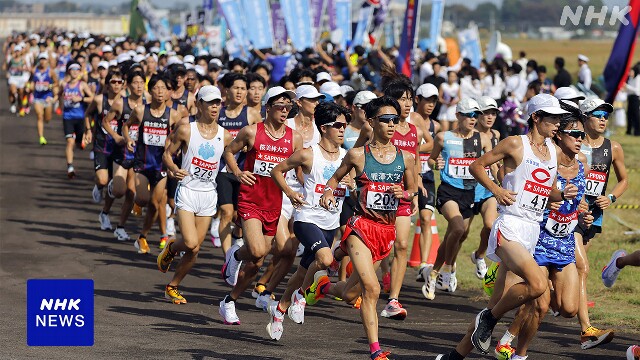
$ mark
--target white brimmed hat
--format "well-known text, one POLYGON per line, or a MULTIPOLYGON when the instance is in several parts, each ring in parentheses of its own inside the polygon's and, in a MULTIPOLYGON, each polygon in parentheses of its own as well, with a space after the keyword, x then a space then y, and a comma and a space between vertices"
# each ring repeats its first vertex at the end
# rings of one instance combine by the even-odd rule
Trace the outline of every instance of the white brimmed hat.
POLYGON ((538 111, 544 111, 545 113, 557 115, 567 114, 568 112, 562 109, 558 99, 548 94, 538 94, 530 99, 527 103, 527 116, 530 117, 534 113, 538 111))
POLYGON ((221 92, 220 91, 216 86, 211 85, 207 85, 200 88, 197 94, 197 100, 202 100, 206 102, 212 101, 215 100, 222 100, 221 92))
POLYGON ((296 98, 296 93, 292 91, 286 89, 280 86, 276 86, 268 90, 266 96, 266 102, 268 103, 271 99, 279 96, 283 94, 285 94, 292 100, 296 98))
POLYGON ((426 99, 427 98, 434 96, 438 96, 439 92, 436 86, 432 84, 428 83, 420 85, 416 91, 416 96, 420 96, 426 99))

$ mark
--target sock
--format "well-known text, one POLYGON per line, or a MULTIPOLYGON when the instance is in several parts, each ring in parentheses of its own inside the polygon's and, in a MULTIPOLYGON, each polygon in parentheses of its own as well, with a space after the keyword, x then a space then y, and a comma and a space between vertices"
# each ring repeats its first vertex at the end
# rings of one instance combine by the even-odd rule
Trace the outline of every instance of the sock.
POLYGON ((118 225, 117 224, 116 229, 120 229, 124 227, 120 225, 118 225))
POLYGON ((382 350, 381 349, 378 341, 373 343, 369 344, 370 348, 370 351, 372 355, 378 351, 382 350))
POLYGON ((398 301, 398 299, 396 298, 389 298, 388 301, 388 303, 392 302, 393 300, 398 301))
POLYGON ((280 312, 280 313, 284 315, 286 313, 286 309, 282 309, 281 306, 281 305, 282 304, 278 303, 276 310, 280 312))
POLYGON ((516 336, 512 334, 507 330, 501 339, 500 338, 499 344, 502 345, 508 344, 510 345, 513 340, 515 337, 516 336))
POLYGON ((238 251, 235 251, 233 255, 233 258, 237 261, 241 261, 238 257, 238 251))
POLYGON ((491 309, 488 309, 488 318, 494 325, 494 327, 497 323, 499 319, 498 319, 492 314, 491 309))
POLYGON ((524 356, 514 355, 511 358, 511 360, 526 360, 528 356, 524 356))
POLYGON ((163 238, 165 238, 169 236, 166 234, 162 234, 161 236, 161 240, 163 238))
POLYGON ((261 294, 260 292, 260 296, 261 296, 265 295, 270 296, 272 292, 267 290, 264 290, 261 294))
POLYGON ((230 294, 226 296, 224 300, 225 303, 235 302, 238 299, 233 299, 231 295, 232 294, 230 294))
POLYGON ((102 210, 101 213, 102 214, 108 215, 110 213, 107 211, 102 210))
POLYGON ((139 239, 146 239, 146 235, 140 234, 139 237, 139 239))
POLYGON ((454 349, 449 353, 448 358, 450 360, 460 360, 465 359, 463 358, 465 357, 460 354, 454 349))
POLYGON ((323 294, 327 294, 329 291, 332 285, 330 282, 322 286, 319 290, 320 293, 323 294))
POLYGON ((619 264, 618 266, 620 258, 621 257, 617 258, 614 264, 614 265, 616 268, 616 269, 620 270, 624 267, 620 267, 619 264))
POLYGON ((444 264, 441 269, 441 272, 446 272, 451 273, 452 271, 452 266, 450 265, 444 264))
POLYGON ((425 262, 421 262, 419 266, 419 270, 427 266, 427 263, 425 262))

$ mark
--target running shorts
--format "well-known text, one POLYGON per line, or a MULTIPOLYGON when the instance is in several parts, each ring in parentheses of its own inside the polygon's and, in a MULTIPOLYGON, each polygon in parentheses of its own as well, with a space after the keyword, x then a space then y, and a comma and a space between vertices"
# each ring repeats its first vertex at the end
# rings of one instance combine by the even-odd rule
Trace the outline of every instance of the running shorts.
POLYGON ((238 201, 240 183, 234 175, 230 173, 223 172, 219 172, 216 178, 217 185, 218 199, 218 205, 233 204, 235 208, 238 201))
POLYGON ((113 165, 114 159, 113 153, 109 154, 97 151, 94 151, 94 170, 96 171, 106 169, 111 169, 113 165))
POLYGON ((154 188, 162 179, 166 178, 167 175, 165 171, 151 170, 140 170, 134 169, 135 172, 140 174, 146 177, 148 181, 151 188, 154 188))
POLYGON ((435 185, 434 181, 429 181, 422 179, 423 186, 427 191, 427 196, 423 195, 422 191, 419 191, 418 198, 419 210, 428 210, 435 211, 436 194, 435 185))
POLYGON ((26 82, 25 78, 21 75, 17 76, 10 76, 8 80, 8 84, 10 85, 14 85, 17 87, 15 88, 22 89, 26 87, 27 80, 26 82))
POLYGON ((494 196, 490 196, 474 203, 473 210, 473 214, 476 215, 480 214, 483 206, 486 201, 492 198, 494 198, 494 196))
POLYGON ((178 179, 172 177, 168 177, 166 186, 167 188, 167 195, 169 199, 173 199, 175 200, 176 193, 179 181, 178 179))
POLYGON ((501 262, 500 258, 495 253, 497 249, 503 241, 507 240, 516 242, 522 245, 529 253, 533 255, 540 233, 540 227, 539 223, 526 221, 522 220, 522 218, 511 215, 500 214, 494 223, 489 237, 487 253, 486 254, 489 259, 495 262, 501 262))
POLYGON ((281 215, 285 217, 287 221, 291 220, 292 217, 295 209, 291 203, 290 199, 283 193, 282 210, 281 215))
POLYGON ((74 138, 77 145, 82 142, 82 136, 83 138, 85 128, 84 123, 84 119, 72 119, 68 120, 63 120, 63 126, 65 138, 74 138))
POLYGON ((345 226, 348 222, 349 219, 354 215, 356 206, 356 201, 353 196, 347 196, 344 201, 343 203, 342 210, 340 216, 340 226, 345 226))
POLYGON ((269 210, 257 209, 251 204, 244 202, 242 203, 238 203, 237 210, 238 217, 245 221, 251 219, 257 219, 261 221, 263 234, 267 236, 275 236, 277 231, 277 227, 280 216, 280 209, 276 210, 269 210))
POLYGON ((197 191, 183 187, 179 183, 176 188, 175 197, 176 209, 187 211, 193 213, 197 216, 205 217, 206 216, 212 216, 216 213, 217 205, 217 193, 215 190, 205 191, 197 191))
POLYGON ((441 209, 444 204, 450 201, 455 202, 458 206, 461 213, 464 219, 470 218, 474 213, 474 209, 475 189, 470 189, 466 190, 457 188, 442 181, 437 191, 436 207, 441 213, 441 209))
POLYGON ((315 224, 299 221, 295 221, 293 225, 293 231, 299 241, 305 248, 305 250, 300 261, 300 264, 303 268, 308 269, 310 265, 315 259, 316 252, 323 248, 330 248, 335 235, 336 229, 330 230, 325 230, 321 229, 315 224))
POLYGON ((360 216, 354 216, 349 219, 340 246, 343 251, 348 254, 347 247, 347 240, 350 235, 355 235, 359 237, 371 252, 372 258, 374 263, 383 259, 388 256, 394 244, 396 237, 395 225, 388 225, 380 224, 360 216))

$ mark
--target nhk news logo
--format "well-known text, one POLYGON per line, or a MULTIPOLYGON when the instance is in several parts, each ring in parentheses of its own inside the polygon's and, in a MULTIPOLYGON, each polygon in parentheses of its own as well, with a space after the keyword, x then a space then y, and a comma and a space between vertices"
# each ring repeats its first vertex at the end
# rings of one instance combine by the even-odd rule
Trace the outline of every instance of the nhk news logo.
POLYGON ((32 346, 94 346, 94 284, 92 279, 76 279, 72 280, 52 279, 29 279, 27 283, 27 345, 32 346))

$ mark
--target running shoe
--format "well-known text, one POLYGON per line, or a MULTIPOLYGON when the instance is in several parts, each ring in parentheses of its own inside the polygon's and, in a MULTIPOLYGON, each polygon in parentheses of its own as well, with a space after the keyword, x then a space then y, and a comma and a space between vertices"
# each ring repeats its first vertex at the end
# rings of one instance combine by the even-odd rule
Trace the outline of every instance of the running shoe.
POLYGON ((435 286, 436 289, 444 291, 449 291, 449 288, 451 280, 451 273, 442 271, 437 276, 437 278, 435 286))
POLYGON ((45 137, 41 136, 39 139, 39 144, 42 145, 47 145, 47 141, 45 137))
POLYGON ((362 301, 362 297, 360 295, 356 300, 356 301, 353 305, 352 307, 355 309, 360 309, 362 301))
POLYGON ((436 356, 435 360, 449 360, 449 354, 440 354, 436 356))
POLYGON ((216 248, 220 248, 222 246, 220 238, 218 237, 211 236, 211 240, 214 247, 216 248))
POLYGON ((371 354, 370 358, 373 360, 390 360, 392 359, 388 357, 391 353, 387 351, 386 351, 379 350, 372 354, 371 354))
POLYGON ((240 320, 236 313, 235 305, 234 301, 229 302, 225 302, 228 296, 228 294, 219 304, 219 313, 222 317, 225 325, 240 325, 240 320))
POLYGON ((112 230, 112 225, 110 221, 109 215, 104 213, 105 212, 101 212, 99 215, 99 219, 100 225, 101 230, 112 230))
POLYGON ((149 253, 150 249, 147 243, 146 238, 142 237, 139 237, 137 241, 134 242, 134 245, 136 249, 137 249, 139 254, 144 254, 149 253))
POLYGON ((18 114, 20 117, 24 117, 26 114, 26 112, 24 108, 21 108, 18 113, 18 114))
POLYGON ((99 186, 95 185, 94 186, 92 192, 92 196, 93 202, 97 204, 102 202, 103 198, 102 190, 97 187, 99 186))
POLYGON ((581 348, 584 350, 596 347, 601 345, 606 344, 612 341, 614 337, 614 330, 610 329, 601 330, 591 326, 581 333, 581 348))
POLYGON ((266 290, 266 286, 262 284, 256 284, 252 292, 252 297, 257 299, 262 292, 266 290))
POLYGON ((387 318, 395 320, 404 320, 407 315, 407 311, 401 305, 398 300, 394 299, 389 301, 385 307, 382 311, 380 315, 387 318))
POLYGON ((267 308, 272 300, 271 297, 272 294, 263 292, 256 298, 255 303, 256 308, 258 308, 264 311, 267 311, 267 308))
POLYGON ((274 302, 268 306, 267 311, 270 316, 270 320, 266 327, 266 329, 271 339, 278 341, 281 337, 283 332, 283 327, 284 315, 278 308, 278 302, 274 302))
POLYGON ((427 281, 425 283, 422 287, 422 292, 426 299, 433 300, 435 299, 435 295, 436 283, 438 275, 438 271, 433 270, 429 273, 427 281))
POLYGON ((476 316, 475 323, 475 327, 471 337, 471 341, 473 345, 476 349, 484 354, 488 354, 491 344, 491 339, 493 330, 497 322, 491 314, 489 309, 485 308, 476 316))
POLYGON ((176 254, 170 250, 171 245, 175 242, 175 239, 170 239, 167 245, 160 253, 157 258, 157 264, 158 268, 161 272, 166 273, 170 267, 170 266, 174 259, 176 254))
POLYGON ((132 213, 133 215, 138 217, 142 216, 142 208, 138 205, 134 203, 134 205, 132 209, 132 213))
POLYGON ((10 111, 13 115, 14 114, 17 112, 17 108, 15 104, 12 104, 10 107, 10 111))
POLYGON ((165 290, 165 298, 169 300, 174 304, 186 304, 187 302, 186 300, 178 290, 177 286, 166 285, 165 290))
POLYGON ((176 235, 175 220, 174 218, 170 217, 168 217, 166 223, 166 231, 168 236, 173 237, 176 235))
POLYGON ((640 346, 636 345, 633 345, 629 347, 626 352, 626 356, 627 360, 640 360, 640 346))
POLYGON ((389 272, 388 272, 384 274, 382 278, 382 289, 384 293, 389 293, 391 289, 391 276, 389 272))
MULTIPOLYGON (((62 109, 58 107, 55 110, 56 115, 61 116, 62 114, 62 109)), ((13 113, 15 113, 15 111, 14 109, 13 113)), ((15 110, 15 106, 14 108, 15 110)))
POLYGON ((216 237, 219 238, 219 232, 220 218, 213 217, 211 222, 210 229, 210 234, 212 237, 216 237))
POLYGON ((621 270, 616 266, 616 262, 618 258, 628 255, 625 250, 616 250, 613 254, 609 263, 603 268, 601 277, 605 287, 609 288, 613 286, 621 270))
POLYGON ((495 358, 499 360, 510 360, 512 356, 516 353, 516 349, 512 347, 511 346, 511 345, 507 343, 508 344, 498 344, 495 349, 494 352, 495 358))
POLYGON ((449 287, 448 291, 452 293, 456 291, 457 287, 457 282, 456 271, 452 272, 450 278, 449 287))
POLYGON ((433 264, 422 264, 418 270, 417 276, 416 277, 416 281, 421 282, 425 282, 430 273, 433 268, 433 264))
POLYGON ((224 264, 222 268, 222 276, 225 281, 230 285, 235 286, 237 281, 242 262, 241 260, 236 260, 234 256, 240 247, 236 243, 227 251, 226 255, 226 259, 224 264))
POLYGON ((476 275, 479 279, 483 279, 487 272, 487 266, 485 261, 484 258, 477 258, 476 256, 476 252, 474 251, 470 254, 471 260, 476 266, 476 275))
POLYGON ((287 310, 288 317, 293 321, 298 324, 304 324, 304 313, 306 305, 306 301, 304 296, 298 291, 293 292, 291 299, 291 304, 287 310))
POLYGON ((305 291, 305 296, 306 304, 310 305, 314 305, 321 299, 325 297, 325 294, 321 292, 325 285, 330 284, 330 281, 325 270, 320 270, 314 274, 314 281, 310 287, 305 291))
POLYGON ((69 179, 73 179, 75 176, 75 170, 73 166, 74 165, 68 165, 67 170, 67 175, 69 179))
POLYGON ((168 240, 169 238, 166 236, 162 237, 161 238, 159 244, 159 249, 161 249, 161 250, 165 248, 168 240))
POLYGON ((114 237, 119 241, 125 241, 130 240, 130 236, 128 235, 123 227, 116 227, 116 228, 114 231, 114 237))

